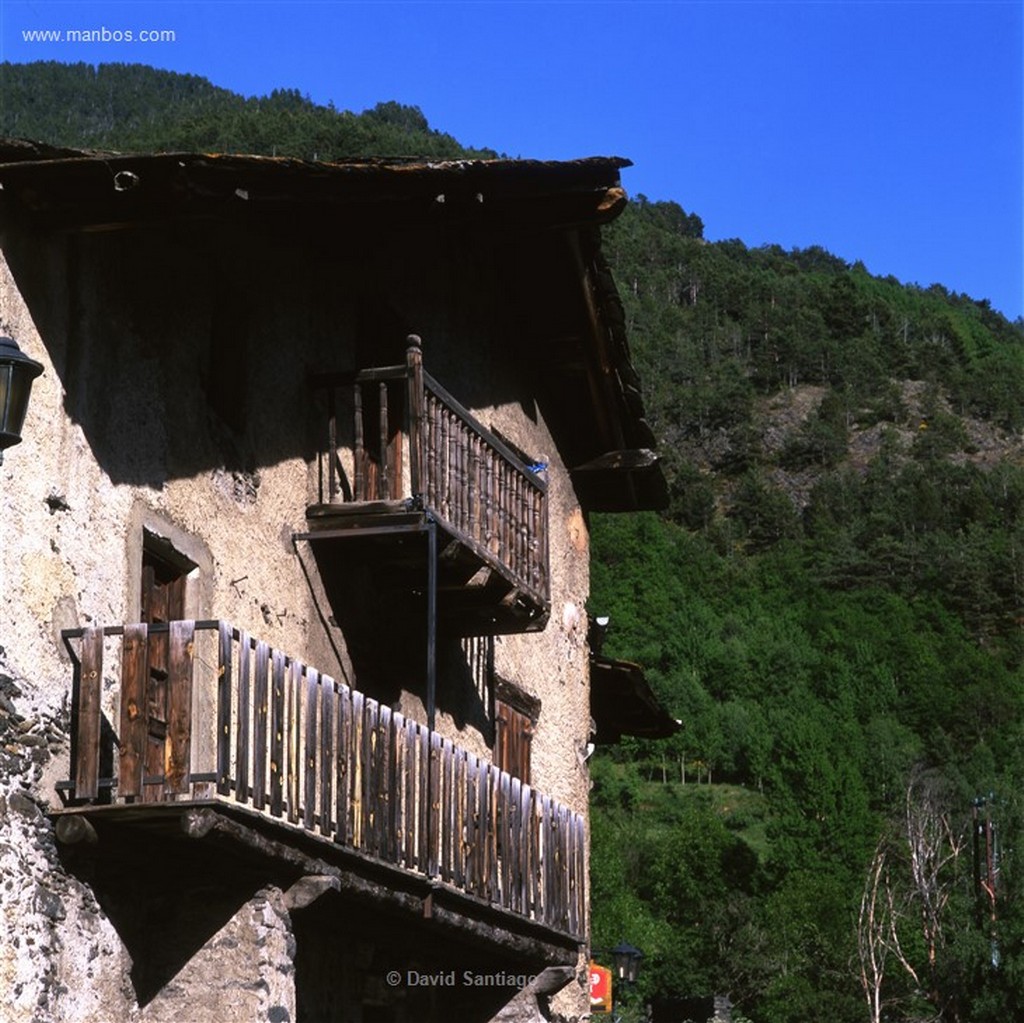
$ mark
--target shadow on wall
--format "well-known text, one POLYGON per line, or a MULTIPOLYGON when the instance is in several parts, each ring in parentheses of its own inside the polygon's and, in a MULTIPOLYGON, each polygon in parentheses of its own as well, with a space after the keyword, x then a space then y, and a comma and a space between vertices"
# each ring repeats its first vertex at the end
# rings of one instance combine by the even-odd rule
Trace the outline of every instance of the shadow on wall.
POLYGON ((376 233, 327 253, 306 238, 209 223, 78 234, 38 235, 10 228, 4 237, 4 254, 63 386, 65 412, 82 428, 97 460, 113 481, 151 486, 221 468, 244 477, 296 455, 312 462, 326 435, 326 409, 313 400, 308 373, 403 362, 407 334, 423 334, 426 366, 470 404, 485 406, 517 401, 532 419, 535 415, 526 339, 515 335, 515 348, 506 343, 516 327, 506 292, 493 290, 502 266, 488 239, 451 237, 425 261, 407 238, 376 233), (457 351, 440 340, 454 331, 468 342, 457 351))
MULTIPOLYGON (((269 878, 266 869, 258 871, 215 847, 173 833, 171 823, 150 829, 129 826, 97 826, 97 845, 58 845, 65 868, 89 884, 100 906, 116 930, 132 960, 131 979, 140 1008, 150 1004, 208 943, 270 882, 288 887, 298 874, 281 872, 281 877, 269 878)), ((250 965, 259 952, 255 946, 247 952, 250 965)), ((223 980, 238 980, 224 975, 223 980)))

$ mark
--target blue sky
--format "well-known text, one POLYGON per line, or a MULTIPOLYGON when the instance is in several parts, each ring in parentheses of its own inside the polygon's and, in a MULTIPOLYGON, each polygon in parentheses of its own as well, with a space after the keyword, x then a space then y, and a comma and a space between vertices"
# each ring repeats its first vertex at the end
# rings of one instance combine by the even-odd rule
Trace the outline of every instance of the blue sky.
POLYGON ((562 159, 595 154, 628 156, 636 165, 623 173, 629 193, 674 200, 703 218, 708 239, 738 237, 749 245, 822 246, 850 261, 861 259, 871 272, 925 285, 935 282, 991 302, 1012 319, 1024 313, 1024 184, 1024 5, 1018 0, 863 2, 643 2, 357 2, 277 0, 94 3, 44 0, 0 0, 1 59, 141 63, 205 76, 216 84, 251 96, 284 86, 355 112, 389 99, 420 106, 432 125, 469 145, 488 146, 513 156, 562 159), (114 31, 171 30, 175 39, 165 42, 29 43, 25 30, 102 29, 114 31))

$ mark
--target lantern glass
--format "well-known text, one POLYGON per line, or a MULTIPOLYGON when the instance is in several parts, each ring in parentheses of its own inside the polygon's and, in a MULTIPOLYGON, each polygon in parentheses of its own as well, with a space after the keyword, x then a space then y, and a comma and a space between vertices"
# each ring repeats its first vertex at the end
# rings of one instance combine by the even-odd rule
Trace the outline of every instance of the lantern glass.
POLYGON ((619 980, 631 984, 636 982, 639 970, 640 961, 643 957, 643 952, 630 944, 622 942, 611 951, 616 975, 619 980))
POLYGON ((0 337, 0 458, 4 449, 20 442, 22 429, 26 415, 33 380, 42 372, 43 366, 21 353, 18 347, 10 338, 0 337))

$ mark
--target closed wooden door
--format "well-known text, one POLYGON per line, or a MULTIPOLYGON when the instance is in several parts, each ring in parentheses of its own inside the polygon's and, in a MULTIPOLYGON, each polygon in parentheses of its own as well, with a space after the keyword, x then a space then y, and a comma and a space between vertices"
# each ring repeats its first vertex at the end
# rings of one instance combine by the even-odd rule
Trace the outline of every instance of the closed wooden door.
MULTIPOLYGON (((145 801, 157 801, 163 798, 166 769, 167 729, 169 702, 168 679, 169 636, 166 630, 151 631, 148 641, 147 732, 144 777, 162 780, 144 785, 143 792, 145 801)), ((185 617, 185 574, 182 569, 150 552, 143 552, 141 591, 141 621, 151 625, 163 625, 185 617)))

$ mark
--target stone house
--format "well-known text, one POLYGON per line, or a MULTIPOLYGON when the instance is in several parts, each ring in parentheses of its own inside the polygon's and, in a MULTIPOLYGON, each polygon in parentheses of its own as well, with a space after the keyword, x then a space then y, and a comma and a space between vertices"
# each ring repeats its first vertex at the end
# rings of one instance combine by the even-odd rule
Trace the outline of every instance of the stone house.
POLYGON ((426 1021, 584 1016, 587 933, 587 749, 591 731, 587 634, 588 512, 657 507, 665 498, 598 229, 622 209, 621 160, 319 163, 239 156, 96 154, 12 141, 0 143, 0 330, 45 367, 34 388, 22 439, 0 466, 0 941, 0 994, 9 1020, 426 1021))

